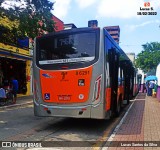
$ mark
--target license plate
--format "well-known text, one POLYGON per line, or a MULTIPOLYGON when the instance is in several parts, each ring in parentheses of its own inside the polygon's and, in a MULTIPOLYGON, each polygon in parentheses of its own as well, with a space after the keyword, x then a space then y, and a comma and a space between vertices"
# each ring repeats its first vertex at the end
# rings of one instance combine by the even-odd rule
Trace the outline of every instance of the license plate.
POLYGON ((67 101, 71 100, 71 96, 69 95, 59 95, 58 98, 58 100, 63 101, 67 101))

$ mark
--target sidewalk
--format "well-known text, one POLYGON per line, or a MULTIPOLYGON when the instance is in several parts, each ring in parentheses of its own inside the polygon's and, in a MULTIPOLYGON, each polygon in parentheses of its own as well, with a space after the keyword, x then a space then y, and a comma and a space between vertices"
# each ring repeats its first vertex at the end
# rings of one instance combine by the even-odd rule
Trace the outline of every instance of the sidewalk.
POLYGON ((32 104, 33 102, 33 95, 31 95, 27 96, 18 94, 17 97, 17 99, 16 104, 14 104, 10 103, 3 106, 0 106, 0 109, 3 109, 12 107, 16 107, 24 105, 32 104))
POLYGON ((160 103, 157 99, 150 96, 145 96, 147 95, 143 93, 139 93, 135 100, 135 101, 126 114, 122 119, 120 123, 115 130, 106 143, 106 144, 103 148, 103 150, 107 149, 112 150, 142 150, 146 149, 149 150, 156 149, 160 149, 160 103))
POLYGON ((33 95, 29 95, 25 96, 27 95, 18 94, 17 97, 17 102, 15 103, 20 104, 25 102, 29 102, 33 101, 33 95))

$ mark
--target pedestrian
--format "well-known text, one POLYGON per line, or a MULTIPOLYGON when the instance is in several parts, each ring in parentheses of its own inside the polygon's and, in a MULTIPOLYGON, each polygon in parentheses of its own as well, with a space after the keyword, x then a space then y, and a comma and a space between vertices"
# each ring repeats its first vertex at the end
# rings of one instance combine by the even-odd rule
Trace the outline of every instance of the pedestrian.
POLYGON ((147 92, 145 83, 143 83, 143 85, 142 92, 145 93, 147 92))
POLYGON ((155 81, 153 91, 152 95, 154 96, 152 97, 156 97, 157 93, 157 87, 158 89, 157 81, 155 81))
POLYGON ((150 81, 149 81, 148 94, 148 96, 152 96, 152 91, 154 87, 154 80, 150 81))
POLYGON ((16 103, 18 90, 18 82, 13 76, 11 79, 11 85, 13 96, 14 96, 13 101, 14 105, 16 103))
POLYGON ((0 87, 0 99, 2 99, 6 98, 6 93, 4 88, 2 87, 0 87))
POLYGON ((146 81, 145 87, 146 87, 147 96, 149 96, 149 81, 146 81))

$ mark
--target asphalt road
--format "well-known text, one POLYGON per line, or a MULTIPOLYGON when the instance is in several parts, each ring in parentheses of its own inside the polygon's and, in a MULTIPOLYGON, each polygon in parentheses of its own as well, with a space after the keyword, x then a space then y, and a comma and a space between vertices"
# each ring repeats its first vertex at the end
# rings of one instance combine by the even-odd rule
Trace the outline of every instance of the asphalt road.
MULTIPOLYGON (((27 141, 32 141, 42 142, 43 146, 51 147, 54 149, 58 147, 58 149, 82 149, 79 147, 83 147, 83 149, 98 149, 104 145, 113 130, 120 120, 124 113, 127 108, 124 108, 123 112, 121 113, 120 117, 109 120, 102 120, 80 119, 66 118, 46 117, 38 117, 34 116, 33 109, 33 105, 24 105, 26 106, 13 107, 0 110, 0 141, 18 141, 22 142, 27 141)), ((30 148, 23 148, 26 149, 32 149, 30 148)))

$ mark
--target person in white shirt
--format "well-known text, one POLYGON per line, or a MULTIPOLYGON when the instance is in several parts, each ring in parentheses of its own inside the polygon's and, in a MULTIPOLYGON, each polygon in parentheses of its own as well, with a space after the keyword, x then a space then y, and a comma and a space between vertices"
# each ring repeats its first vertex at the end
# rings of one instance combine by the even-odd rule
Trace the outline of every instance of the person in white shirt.
POLYGON ((4 88, 0 88, 0 98, 6 98, 6 93, 4 88))
POLYGON ((152 89, 154 89, 154 84, 155 84, 154 80, 153 80, 149 82, 149 90, 148 88, 149 92, 149 96, 152 96, 152 89))

